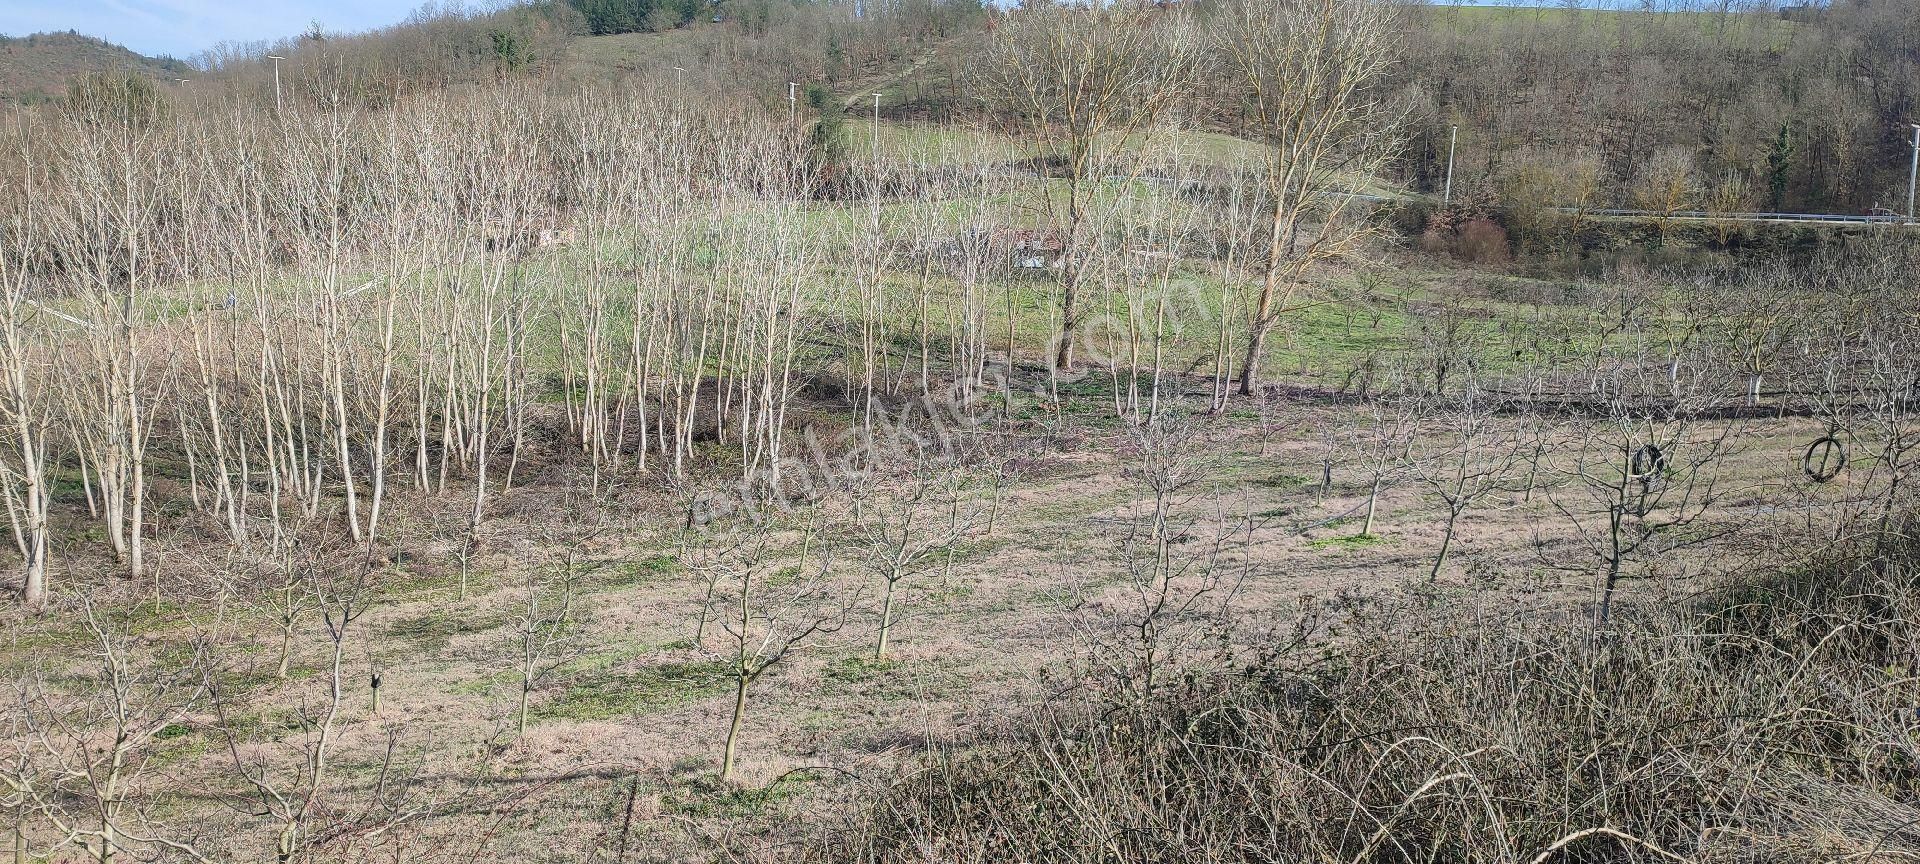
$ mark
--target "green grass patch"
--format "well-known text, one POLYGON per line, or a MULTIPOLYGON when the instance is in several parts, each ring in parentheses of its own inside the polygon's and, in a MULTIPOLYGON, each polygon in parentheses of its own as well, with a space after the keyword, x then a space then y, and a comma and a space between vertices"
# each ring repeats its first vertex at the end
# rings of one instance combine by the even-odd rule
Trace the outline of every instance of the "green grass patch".
POLYGON ((447 650, 453 636, 490 630, 502 626, 507 619, 502 612, 480 610, 447 604, 432 605, 422 614, 398 619, 387 625, 384 631, 385 635, 410 642, 418 650, 435 653, 447 650))
POLYGON ((147 763, 155 767, 177 765, 210 753, 217 744, 225 741, 218 729, 197 730, 185 723, 173 723, 164 727, 156 734, 153 748, 147 763))
POLYGON ((930 587, 927 592, 928 599, 932 602, 938 604, 951 604, 972 596, 976 590, 974 585, 967 582, 956 581, 946 584, 937 584, 930 587))
POLYGON ((843 684, 856 684, 872 681, 899 665, 894 660, 878 660, 866 655, 853 655, 829 662, 821 674, 827 680, 843 684))
POLYGON ((1360 549, 1375 546, 1384 542, 1384 538, 1376 534, 1358 534, 1321 538, 1308 542, 1308 548, 1317 551, 1334 551, 1360 549))
POLYGON ((537 719, 564 719, 581 721, 608 720, 652 712, 725 693, 731 685, 728 666, 717 661, 689 661, 660 664, 622 671, 610 671, 581 677, 569 683, 557 697, 535 706, 530 713, 537 719))
MULTIPOLYGON (((443 562, 431 563, 423 567, 410 563, 398 563, 382 574, 379 586, 383 596, 389 600, 402 600, 427 592, 457 589, 460 583, 460 565, 457 556, 451 555, 443 562)), ((480 593, 490 584, 479 570, 469 567, 467 575, 467 589, 469 594, 480 593)))
POLYGON ((714 782, 697 784, 672 790, 661 797, 662 809, 668 813, 695 818, 716 818, 734 820, 758 815, 801 794, 814 779, 810 773, 800 771, 783 775, 765 788, 739 788, 714 782))
POLYGON ((634 560, 618 562, 591 569, 584 574, 583 583, 588 587, 599 590, 635 587, 656 584, 662 579, 679 573, 682 567, 673 555, 658 554, 634 560))
POLYGON ((517 688, 519 679, 516 673, 509 671, 500 671, 470 680, 457 683, 448 688, 449 693, 461 695, 484 696, 491 693, 498 692, 500 688, 511 685, 517 688))
POLYGON ((762 582, 763 586, 772 588, 791 586, 799 583, 802 578, 802 572, 799 564, 792 564, 777 568, 765 576, 762 582))
POLYGON ((1255 481, 1257 485, 1270 488, 1285 489, 1293 489, 1305 487, 1317 483, 1318 481, 1303 475, 1286 472, 1281 472, 1255 481))
MULTIPOLYGON (((267 741, 278 740, 286 734, 305 728, 306 721, 290 708, 271 708, 262 713, 235 715, 227 718, 227 729, 238 741, 267 741)), ((218 736, 222 734, 216 730, 209 730, 211 735, 218 736)))
POLYGON ((1006 536, 979 536, 956 540, 948 548, 937 551, 927 557, 919 568, 919 572, 937 574, 945 571, 949 560, 956 566, 971 560, 985 558, 1008 545, 1010 541, 1006 536))

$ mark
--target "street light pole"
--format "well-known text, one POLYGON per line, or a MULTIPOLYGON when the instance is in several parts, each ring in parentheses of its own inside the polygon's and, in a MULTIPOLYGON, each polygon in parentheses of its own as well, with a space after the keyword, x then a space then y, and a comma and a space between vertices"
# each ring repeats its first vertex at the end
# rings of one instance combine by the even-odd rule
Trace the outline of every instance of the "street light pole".
POLYGON ((1907 220, 1910 224, 1915 221, 1916 180, 1920 180, 1920 124, 1912 124, 1914 132, 1912 146, 1913 150, 1910 165, 1909 190, 1907 213, 1907 220))
POLYGON ((285 58, 277 55, 267 55, 266 59, 273 61, 274 73, 274 88, 276 103, 276 114, 282 110, 280 63, 285 58))
POLYGON ((1454 166, 1455 149, 1457 142, 1458 127, 1456 125, 1451 127, 1445 184, 1443 195, 1443 209, 1450 206, 1451 191, 1454 166))

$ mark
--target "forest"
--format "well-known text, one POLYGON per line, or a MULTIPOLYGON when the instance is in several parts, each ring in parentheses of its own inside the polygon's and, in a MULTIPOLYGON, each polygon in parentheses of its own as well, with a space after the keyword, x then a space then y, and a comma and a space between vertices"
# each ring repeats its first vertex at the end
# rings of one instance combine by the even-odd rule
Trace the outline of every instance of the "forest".
POLYGON ((391 29, 214 48, 180 81, 115 69, 72 76, 57 98, 6 107, 0 134, 0 588, 0 825, 16 862, 734 861, 797 862, 1895 862, 1920 857, 1920 493, 1920 231, 1904 204, 1920 83, 1920 5, 1904 0, 1811 7, 1605 10, 1412 6, 1375 0, 1220 0, 1140 6, 728 2, 696 9, 597 3, 424 8, 391 29), (1785 224, 1781 209, 1834 216, 1785 224))

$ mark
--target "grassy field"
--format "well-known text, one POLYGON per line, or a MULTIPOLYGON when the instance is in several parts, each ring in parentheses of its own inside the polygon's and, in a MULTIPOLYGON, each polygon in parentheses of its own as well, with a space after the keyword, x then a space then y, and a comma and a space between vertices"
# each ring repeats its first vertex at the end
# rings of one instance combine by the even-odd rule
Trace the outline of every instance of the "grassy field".
MULTIPOLYGON (((613 834, 666 860, 782 841, 809 814, 841 805, 927 749, 965 740, 1005 706, 1032 704, 1100 656, 1088 633, 1129 603, 1128 563, 1119 537, 1145 500, 1134 441, 1112 408, 1124 361, 1050 377, 1039 359, 1058 325, 1052 275, 1044 273, 985 284, 989 334, 1003 334, 1012 309, 1018 379, 1062 395, 1058 406, 1024 398, 1011 426, 990 422, 976 434, 987 452, 1018 453, 1022 467, 988 496, 997 518, 905 581, 891 656, 871 659, 874 584, 849 529, 831 581, 846 596, 863 598, 842 630, 808 645, 757 686, 745 733, 739 785, 714 779, 732 695, 715 643, 693 638, 702 589, 663 487, 640 477, 593 498, 561 503, 551 479, 504 490, 470 548, 458 540, 462 501, 431 495, 402 498, 388 517, 396 543, 358 632, 352 665, 382 674, 380 711, 362 686, 348 698, 335 757, 354 789, 377 782, 391 733, 420 748, 416 769, 447 778, 436 818, 413 842, 454 844, 476 819, 502 820, 483 853, 521 860, 572 861, 603 854, 613 834), (532 692, 528 734, 511 733, 519 680, 510 672, 528 577, 562 565, 578 577, 579 640, 532 692)), ((1246 638, 1284 626, 1303 604, 1397 589, 1563 609, 1590 602, 1598 589, 1562 508, 1579 506, 1580 486, 1551 465, 1481 503, 1454 539, 1450 564, 1428 581, 1446 512, 1434 486, 1401 474, 1384 485, 1371 532, 1359 533, 1371 482, 1357 444, 1373 421, 1369 404, 1328 398, 1357 389, 1352 376, 1369 362, 1410 364, 1442 350, 1485 374, 1577 363, 1596 349, 1593 308, 1563 284, 1418 262, 1387 251, 1385 261, 1327 272, 1269 344, 1275 382, 1306 395, 1238 401, 1202 429, 1182 454, 1194 473, 1179 510, 1187 531, 1225 543, 1208 565, 1234 577, 1224 600, 1246 638)), ((248 792, 230 770, 229 734, 262 759, 288 758, 311 729, 300 717, 330 659, 317 620, 300 621, 289 677, 272 675, 279 629, 270 605, 239 605, 217 620, 193 600, 159 603, 146 583, 113 586, 155 662, 210 627, 235 658, 223 681, 225 720, 198 713, 171 727, 154 755, 157 776, 208 797, 165 796, 165 811, 244 838, 257 829, 206 802, 248 792)), ((1814 421, 1787 418, 1741 422, 1717 471, 1732 494, 1702 517, 1722 541, 1674 556, 1627 589, 1636 597, 1689 591, 1705 573, 1769 564, 1777 550, 1761 540, 1799 530, 1874 483, 1867 467, 1830 487, 1805 482, 1796 455, 1823 431, 1814 421)), ((1207 393, 1215 320, 1245 313, 1218 305, 1222 273, 1196 259, 1178 267, 1181 321, 1167 336, 1163 389, 1169 402, 1196 411, 1207 393)), ((13 620, 0 665, 23 671, 52 647, 74 652, 70 675, 84 675, 83 634, 67 617, 13 620)), ((832 261, 852 254, 868 208, 854 203, 795 213, 832 261)), ((917 345, 908 298, 919 282, 903 260, 886 272, 898 350, 891 375, 907 377, 917 345)), ((821 520, 847 519, 831 502, 773 515, 776 557, 793 563, 821 520)), ((620 253, 620 242, 558 249, 529 264, 566 281, 580 278, 590 255, 620 253)), ((530 360, 549 383, 564 363, 548 319, 530 360)), ((962 294, 950 276, 929 282, 935 321, 959 314, 962 294)), ((1122 321, 1138 315, 1123 292, 1093 295, 1091 307, 1122 321)), ((551 383, 538 394, 543 427, 556 429, 562 392, 551 383)), ((1444 452, 1454 432, 1430 419, 1419 437, 1444 452)), ((956 203, 935 221, 954 231, 979 204, 956 203)), ((809 315, 844 320, 859 310, 828 298, 809 315)), ((804 364, 830 373, 838 356, 827 350, 804 364)), ((1573 442, 1574 424, 1550 420, 1547 433, 1573 442)), ((185 556, 162 571, 180 575, 194 560, 185 556)), ((108 566, 104 559, 74 558, 71 567, 108 566)), ((74 489, 60 503, 83 506, 74 489)))
POLYGON ((1736 12, 1722 13, 1678 6, 1674 8, 1593 7, 1572 9, 1566 6, 1492 3, 1453 3, 1424 6, 1418 13, 1437 26, 1466 27, 1507 26, 1517 24, 1551 24, 1556 26, 1613 29, 1630 26, 1636 17, 1659 16, 1664 20, 1689 19, 1696 21, 1704 31, 1731 26, 1758 27, 1768 31, 1789 32, 1796 26, 1795 22, 1784 18, 1736 12))
MULTIPOLYGON (((1638 272, 1588 279, 1465 264, 1379 232, 1300 274, 1263 345, 1261 386, 1230 395, 1262 277, 1259 214, 1217 188, 1219 176, 1262 157, 1255 144, 1208 132, 1103 144, 1134 177, 1085 183, 1074 365, 1053 364, 1068 269, 1017 264, 1013 242, 1060 227, 1066 183, 1038 177, 1017 140, 962 127, 864 119, 854 110, 836 162, 772 128, 730 175, 706 165, 739 155, 731 138, 623 152, 619 182, 583 186, 571 238, 545 246, 506 234, 489 217, 560 196, 561 183, 516 190, 511 170, 474 182, 461 161, 432 190, 503 196, 435 223, 417 255, 405 254, 416 214, 376 197, 359 225, 395 232, 329 259, 327 206, 295 208, 297 228, 261 221, 254 239, 316 231, 242 273, 142 283, 129 304, 81 287, 33 306, 46 369, 64 373, 114 361, 113 315, 133 321, 138 401, 79 374, 47 379, 48 411, 76 420, 51 449, 53 608, 8 611, 0 664, 18 684, 8 752, 35 766, 38 730, 66 728, 81 749, 128 711, 101 677, 132 676, 144 726, 120 789, 146 831, 242 861, 273 857, 285 824, 320 825, 312 857, 550 861, 778 858, 935 759, 987 740, 1036 706, 1123 704, 1142 682, 1259 658, 1308 618, 1336 629, 1383 596, 1605 621, 1611 604, 1658 604, 1786 560, 1867 523, 1895 498, 1878 457, 1905 429, 1808 408, 1825 373, 1783 322, 1864 309, 1879 294, 1784 287, 1774 319, 1748 318, 1763 282, 1704 285, 1691 274, 1638 272), (116 472, 103 441, 146 427, 146 570, 129 580, 102 518, 116 472), (1850 465, 1823 483, 1807 478, 1801 456, 1845 419, 1850 465), (350 536, 344 502, 366 502, 367 465, 388 467, 379 532, 350 536), (1769 382, 1747 405, 1742 372, 1756 355, 1769 382), (1164 163, 1207 182, 1166 183, 1164 163), (116 413, 135 400, 148 427, 116 413)), ((555 152, 559 169, 686 128, 688 90, 714 83, 693 69, 670 90, 623 102, 630 127, 584 146, 570 137, 580 100, 533 121, 508 97, 487 115, 555 152)), ((674 35, 580 42, 583 70, 639 53, 670 63, 674 35)), ((75 851, 55 830, 83 791, 31 808, 30 845, 75 851)), ((1341 634, 1314 648, 1337 663, 1341 634)), ((544 210, 521 228, 562 227, 544 210)))
MULTIPOLYGON (((721 836, 748 843, 855 789, 846 778, 883 776, 923 747, 963 738, 985 706, 1024 704, 1045 696, 1050 675, 1064 675, 1092 648, 1078 630, 1127 601, 1114 532, 1143 499, 1129 472, 1125 434, 1095 425, 1029 458, 1034 463, 1002 493, 999 523, 947 566, 940 561, 907 581, 893 655, 882 664, 870 661, 871 606, 843 633, 811 645, 759 687, 745 740, 742 788, 711 781, 730 698, 723 667, 689 641, 701 583, 675 563, 674 536, 652 504, 598 506, 573 517, 603 530, 585 544, 558 547, 513 517, 496 520, 483 535, 463 593, 449 576, 462 562, 447 541, 410 544, 406 577, 381 592, 362 622, 355 664, 384 670, 379 714, 362 685, 348 704, 336 759, 370 783, 389 729, 414 742, 434 741, 434 770, 476 772, 446 788, 446 816, 474 815, 496 785, 525 790, 502 817, 512 826, 488 852, 522 860, 579 860, 604 841, 622 797, 637 788, 641 818, 628 829, 635 847, 670 856, 705 854, 721 836), (534 694, 533 724, 524 739, 507 734, 517 679, 503 672, 518 640, 514 622, 527 569, 551 566, 567 550, 581 573, 598 573, 578 599, 584 642, 534 694)), ((1555 503, 1574 491, 1543 475, 1538 493, 1504 495, 1478 511, 1443 579, 1425 584, 1440 508, 1418 483, 1396 482, 1383 497, 1373 534, 1355 536, 1367 482, 1350 455, 1328 451, 1325 433, 1365 422, 1354 408, 1271 405, 1211 423, 1191 457, 1203 472, 1180 517, 1207 533, 1220 513, 1244 526, 1218 565, 1236 574, 1231 606, 1249 634, 1285 624, 1301 600, 1409 586, 1527 604, 1577 603, 1595 590, 1589 574, 1539 569, 1539 550, 1569 539, 1554 524, 1555 503), (1331 487, 1318 480, 1331 456, 1331 487)), ((236 610, 223 625, 225 642, 253 648, 226 685, 230 723, 255 748, 293 747, 303 729, 292 713, 328 662, 314 624, 304 624, 290 679, 277 682, 270 673, 274 627, 263 611, 236 610)), ((1741 432, 1743 451, 1726 471, 1758 501, 1814 491, 1795 480, 1794 450, 1818 429, 1790 421, 1754 424, 1741 432)), ((211 794, 245 794, 227 771, 222 735, 203 717, 188 721, 164 741, 165 777, 211 794)), ((141 586, 127 586, 144 637, 161 646, 193 633, 181 609, 138 601, 141 586)), ((63 621, 17 624, 0 659, 14 669, 73 629, 63 621)), ((1788 524, 1739 504, 1716 519, 1755 538, 1788 524)), ((508 494, 502 512, 550 507, 548 491, 535 487, 508 494)), ((1693 565, 1674 560, 1671 575, 1634 591, 1684 590, 1693 565)), ((434 522, 430 498, 396 515, 405 525, 434 522)), ((849 593, 873 589, 851 565, 835 577, 849 593)), ((243 831, 183 799, 170 805, 243 831)), ((797 548, 797 521, 785 523, 785 546, 797 548)))
MULTIPOLYGON (((0 555, 0 585, 20 595, 0 615, 0 823, 23 862, 364 864, 389 861, 1160 864, 1167 862, 1885 864, 1920 856, 1920 743, 1907 716, 1920 699, 1920 555, 1905 518, 1920 507, 1920 328, 1909 287, 1920 253, 1893 231, 1747 242, 1615 222, 1564 233, 1473 191, 1439 212, 1382 174, 1430 184, 1434 134, 1475 111, 1552 126, 1551 101, 1510 106, 1473 76, 1472 51, 1574 44, 1632 77, 1726 25, 1763 34, 1719 45, 1760 56, 1799 25, 1689 11, 1683 24, 1636 30, 1649 12, 1529 7, 1379 7, 1351 39, 1440 33, 1441 74, 1383 72, 1362 90, 1416 103, 1405 156, 1387 155, 1376 114, 1318 152, 1356 154, 1341 177, 1264 188, 1273 155, 1223 88, 1188 82, 1171 127, 1094 140, 1090 171, 1066 180, 1058 147, 970 104, 955 75, 992 34, 1093 22, 1101 40, 1150 34, 1161 14, 984 20, 978 7, 722 6, 667 32, 578 37, 551 5, 430 17, 357 45, 462 45, 431 87, 316 72, 328 39, 295 42, 287 103, 205 85, 161 109, 130 90, 83 112, 1 127, 0 216, 0 497, 18 556, 0 555), (788 76, 818 79, 789 118, 788 76)), ((1270 34, 1204 19, 1208 76, 1270 34)))

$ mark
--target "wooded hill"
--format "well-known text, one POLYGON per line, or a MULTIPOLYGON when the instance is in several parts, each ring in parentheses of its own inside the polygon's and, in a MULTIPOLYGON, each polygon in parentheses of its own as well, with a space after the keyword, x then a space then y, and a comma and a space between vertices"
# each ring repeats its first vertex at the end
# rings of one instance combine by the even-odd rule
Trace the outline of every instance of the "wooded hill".
MULTIPOLYGON (((1821 9, 1763 7, 1635 11, 1414 5, 1398 43, 1399 58, 1377 95, 1404 110, 1408 143, 1391 179, 1417 191, 1437 192, 1444 183, 1450 129, 1459 126, 1455 166, 1456 200, 1487 209, 1533 205, 1661 207, 1681 199, 1689 209, 1863 212, 1875 206, 1904 210, 1911 124, 1920 121, 1920 0, 1843 0, 1821 9)), ((779 0, 667 3, 533 2, 487 13, 423 10, 401 24, 362 35, 310 31, 282 42, 218 46, 195 59, 196 74, 175 61, 150 59, 91 38, 57 33, 0 42, 0 99, 44 101, 82 71, 131 71, 158 78, 211 77, 246 99, 271 100, 272 70, 261 57, 280 53, 292 92, 383 101, 400 92, 520 77, 576 81, 669 78, 703 92, 784 109, 787 81, 823 87, 848 99, 878 90, 886 118, 954 122, 996 117, 967 85, 968 61, 993 34, 1000 13, 974 0, 911 4, 798 3, 779 0)), ((1218 75, 1219 86, 1196 96, 1192 118, 1232 118, 1245 98, 1218 75)))
POLYGON ((195 74, 191 67, 176 59, 148 57, 103 40, 70 32, 39 34, 17 38, 0 35, 0 103, 35 103, 60 98, 74 76, 100 72, 127 72, 167 80, 195 74))

